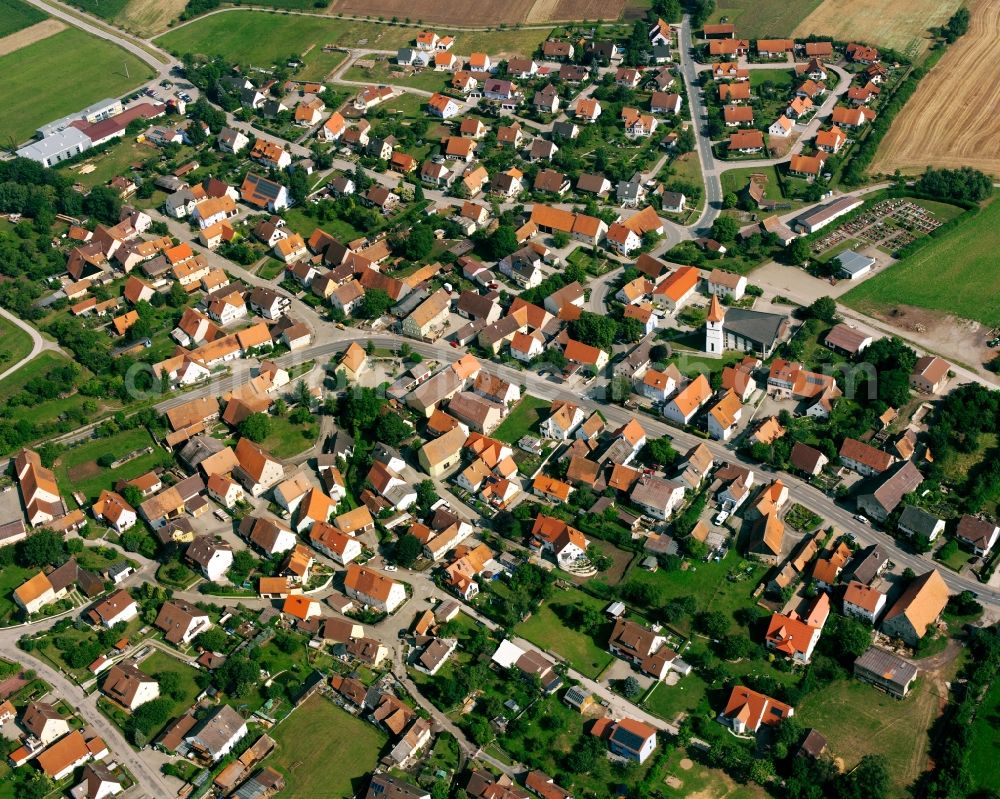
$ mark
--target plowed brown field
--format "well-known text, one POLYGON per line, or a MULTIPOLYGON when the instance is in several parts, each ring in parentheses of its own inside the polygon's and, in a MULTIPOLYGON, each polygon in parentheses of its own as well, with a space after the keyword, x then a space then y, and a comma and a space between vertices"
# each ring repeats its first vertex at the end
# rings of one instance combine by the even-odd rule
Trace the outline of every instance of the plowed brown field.
POLYGON ((953 168, 968 165, 1000 177, 1000 125, 996 112, 1000 104, 1000 62, 997 58, 997 43, 1000 39, 1000 4, 994 0, 977 0, 971 5, 972 19, 969 32, 953 44, 920 84, 916 92, 893 123, 872 166, 872 171, 889 173, 898 168, 907 173, 921 172, 928 165, 953 168))

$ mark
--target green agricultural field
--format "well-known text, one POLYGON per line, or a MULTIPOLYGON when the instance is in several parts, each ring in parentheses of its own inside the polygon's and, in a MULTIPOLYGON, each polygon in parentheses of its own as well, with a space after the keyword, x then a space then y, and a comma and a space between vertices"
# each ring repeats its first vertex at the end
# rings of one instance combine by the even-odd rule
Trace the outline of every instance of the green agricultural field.
POLYGON ((55 35, 0 57, 0 74, 7 76, 0 86, 0 106, 4 111, 0 125, 0 137, 4 142, 28 140, 40 125, 80 109, 105 97, 123 94, 154 75, 152 70, 134 56, 104 40, 95 38, 74 28, 69 28, 55 35))
MULTIPOLYGON (((325 45, 386 50, 394 50, 409 43, 416 35, 418 28, 332 18, 283 15, 267 12, 246 10, 213 15, 199 19, 170 31, 157 39, 159 45, 177 54, 190 53, 218 54, 230 60, 246 64, 267 65, 283 60, 293 53, 305 54, 306 70, 310 69, 310 57, 315 52, 318 60, 325 45)), ((455 53, 466 54, 482 50, 497 56, 506 53, 532 54, 549 33, 546 28, 512 30, 456 32, 455 53)), ((438 34, 446 34, 448 29, 437 27, 438 34)))
POLYGON ((864 313, 885 312, 897 305, 909 305, 975 320, 989 326, 1000 326, 1000 304, 984 300, 1000 296, 1000 272, 995 265, 996 253, 1000 245, 1000 202, 994 201, 976 216, 969 218, 930 243, 913 255, 882 271, 845 294, 840 301, 864 313))
MULTIPOLYGON (((190 52, 216 55, 245 64, 266 65, 285 60, 290 54, 316 50, 321 52, 324 45, 363 47, 392 50, 404 45, 415 35, 415 29, 363 22, 277 14, 258 11, 224 13, 202 18, 167 33, 157 39, 158 44, 173 52, 182 54, 190 52)), ((308 54, 304 60, 309 63, 308 54)))
POLYGON ((29 5, 21 0, 0 0, 0 37, 2 37, 31 26, 46 19, 47 15, 34 7, 29 5))
POLYGON ((516 632, 544 649, 553 651, 565 658, 572 668, 589 677, 597 678, 612 661, 614 657, 603 647, 611 630, 610 621, 594 636, 567 627, 553 609, 557 607, 574 606, 590 607, 602 613, 606 603, 576 589, 556 592, 538 611, 517 627, 516 632))
POLYGON ((144 427, 120 432, 111 437, 95 439, 68 450, 59 456, 55 466, 56 476, 68 496, 69 491, 80 491, 90 500, 96 499, 102 489, 111 489, 114 483, 121 479, 132 479, 151 470, 160 463, 163 454, 144 427), (96 460, 102 455, 109 453, 119 457, 146 447, 152 447, 153 451, 129 461, 113 471, 99 466, 96 460))
POLYGON ((716 5, 716 12, 710 17, 709 22, 718 22, 724 19, 735 24, 736 34, 741 38, 774 38, 790 36, 794 28, 820 4, 821 0, 720 0, 716 5))
POLYGON ((88 13, 103 19, 110 20, 114 19, 129 4, 130 0, 69 0, 69 4, 75 6, 88 13))
POLYGON ((547 416, 547 410, 551 405, 550 401, 541 399, 530 395, 524 395, 521 400, 500 426, 494 432, 493 436, 499 440, 515 445, 524 435, 538 436, 538 423, 547 416))
POLYGON ((367 775, 374 769, 380 751, 386 743, 386 736, 373 725, 352 716, 319 694, 314 694, 285 720, 269 732, 277 744, 276 752, 265 761, 284 775, 287 785, 283 795, 290 797, 345 797, 358 795, 367 775))
POLYGON ((3 317, 0 317, 0 372, 4 371, 20 361, 30 353, 32 348, 31 337, 21 328, 3 317))
POLYGON ((929 726, 937 714, 939 700, 929 679, 922 676, 906 699, 899 701, 857 680, 841 680, 807 696, 796 708, 796 717, 802 725, 820 729, 828 740, 830 756, 843 759, 846 770, 853 768, 864 755, 872 754, 885 756, 892 784, 891 795, 898 798, 907 795, 906 789, 926 767, 929 726))

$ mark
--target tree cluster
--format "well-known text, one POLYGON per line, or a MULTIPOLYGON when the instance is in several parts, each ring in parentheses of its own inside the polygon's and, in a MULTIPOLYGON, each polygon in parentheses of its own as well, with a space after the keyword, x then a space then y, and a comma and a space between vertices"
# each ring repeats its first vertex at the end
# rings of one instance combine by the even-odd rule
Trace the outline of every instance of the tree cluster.
POLYGON ((940 169, 928 168, 915 184, 916 191, 944 200, 956 200, 979 203, 992 195, 993 190, 992 179, 982 172, 970 167, 963 167, 956 169, 940 169))

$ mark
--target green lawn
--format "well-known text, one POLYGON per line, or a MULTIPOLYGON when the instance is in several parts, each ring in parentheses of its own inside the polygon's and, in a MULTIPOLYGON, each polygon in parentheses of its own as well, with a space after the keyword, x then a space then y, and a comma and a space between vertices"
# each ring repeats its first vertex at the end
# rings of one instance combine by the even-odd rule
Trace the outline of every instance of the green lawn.
POLYGON ((82 492, 90 501, 96 499, 102 489, 110 489, 120 479, 132 479, 151 470, 160 463, 163 453, 155 444, 144 427, 120 432, 111 437, 94 439, 66 451, 56 460, 55 473, 66 497, 72 491, 82 492), (100 456, 109 453, 120 456, 144 447, 152 447, 154 452, 144 454, 113 470, 99 466, 96 461, 100 456))
POLYGON ((422 96, 410 93, 404 93, 394 97, 382 104, 381 108, 411 117, 416 116, 422 116, 426 114, 426 108, 427 98, 422 96))
POLYGON ((257 269, 256 274, 260 277, 267 280, 272 280, 280 276, 285 271, 285 264, 279 260, 274 258, 270 258, 257 269))
POLYGON ((493 437, 501 441, 514 444, 526 435, 539 436, 538 425, 547 415, 552 402, 526 394, 499 427, 493 432, 493 437))
MULTIPOLYGON (((345 243, 360 237, 365 234, 343 220, 335 219, 320 221, 306 213, 302 205, 283 211, 283 217, 286 221, 287 226, 307 239, 318 226, 340 241, 345 243)), ((369 230, 369 234, 375 232, 369 230)))
POLYGON ((33 25, 46 19, 47 15, 34 7, 29 5, 21 0, 0 0, 0 38, 33 25))
POLYGON ((55 35, 0 57, 0 73, 8 77, 0 85, 0 106, 4 111, 0 125, 0 138, 21 142, 30 138, 40 125, 80 109, 103 98, 123 94, 153 76, 152 70, 137 58, 107 41, 93 37, 75 28, 69 28, 55 35))
POLYGON ((899 701, 857 680, 841 680, 808 695, 795 710, 796 717, 802 725, 816 728, 828 739, 830 756, 842 758, 846 769, 852 769, 863 756, 870 754, 881 755, 886 758, 892 784, 891 795, 897 797, 907 796, 906 789, 926 767, 928 729, 937 712, 939 700, 928 681, 921 677, 905 700, 899 701))
POLYGON ((694 760, 686 749, 678 748, 671 752, 667 758, 663 772, 665 784, 657 787, 661 796, 668 797, 699 797, 699 799, 766 799, 769 795, 763 788, 753 783, 744 785, 738 784, 723 771, 709 768, 694 760), (681 783, 677 786, 665 783, 669 776, 681 783), (681 765, 684 760, 686 768, 681 765))
POLYGON ((785 0, 726 0, 716 5, 716 10, 707 21, 714 23, 724 19, 734 23, 738 37, 751 39, 789 36, 797 25, 820 4, 821 0, 796 0, 792 2, 785 0))
POLYGON ((169 717, 173 719, 183 714, 194 702, 201 691, 195 680, 198 671, 193 667, 171 655, 159 650, 154 650, 152 654, 140 663, 140 670, 159 679, 163 674, 173 673, 178 675, 181 694, 175 700, 172 696, 173 704, 169 717))
POLYGON ((31 337, 22 329, 5 318, 0 316, 0 372, 4 371, 28 355, 32 347, 31 337))
MULTIPOLYGON (((653 585, 659 591, 659 600, 665 603, 672 599, 688 595, 695 599, 698 611, 721 611, 731 619, 731 632, 735 633, 741 630, 732 615, 739 608, 752 606, 751 592, 766 570, 762 566, 741 560, 738 555, 731 552, 720 562, 689 562, 689 569, 682 571, 668 571, 664 569, 651 572, 634 565, 623 582, 653 585)), ((685 624, 677 624, 680 633, 688 632, 685 624)))
POLYGON ((762 69, 750 71, 750 79, 751 87, 755 88, 767 82, 769 82, 777 86, 791 86, 795 77, 793 71, 789 69, 762 69))
POLYGON ((1000 296, 1000 271, 996 267, 996 253, 1000 245, 1000 202, 994 200, 977 215, 967 219, 925 246, 915 254, 876 274, 843 296, 840 301, 862 312, 887 311, 899 303, 951 314, 978 321, 989 326, 1000 326, 1000 303, 983 300, 1000 296))
POLYGON ((728 170, 722 173, 721 178, 724 193, 734 193, 738 194, 747 188, 751 175, 756 174, 764 174, 768 179, 765 190, 765 199, 775 201, 784 200, 776 170, 772 165, 758 168, 743 168, 728 170))
POLYGON ((127 175, 132 164, 143 164, 149 161, 158 161, 159 155, 156 147, 149 144, 139 143, 132 137, 125 137, 107 150, 79 164, 61 170, 74 181, 89 188, 105 184, 113 178, 120 175, 127 175), (83 172, 79 169, 84 166, 94 166, 93 171, 83 172))
POLYGON ((952 540, 941 547, 935 554, 934 559, 956 572, 960 572, 966 566, 973 556, 973 553, 960 547, 952 540))
POLYGON ((284 775, 288 787, 278 795, 285 797, 346 797, 358 795, 368 775, 376 765, 379 753, 386 743, 387 737, 373 725, 352 716, 319 694, 314 694, 285 720, 269 732, 277 744, 276 752, 265 761, 284 775))
POLYGON ((1000 752, 1000 737, 997 732, 1000 715, 1000 681, 994 681, 984 700, 977 709, 976 719, 972 727, 972 739, 968 754, 968 766, 973 786, 984 791, 1000 791, 1000 770, 996 765, 1000 752))
POLYGON ((31 569, 26 569, 15 564, 9 564, 0 569, 0 625, 6 626, 10 623, 14 615, 19 612, 19 608, 14 602, 12 594, 15 589, 35 574, 37 570, 31 569))
POLYGON ((658 682, 651 692, 642 703, 643 708, 667 721, 673 721, 680 712, 692 712, 705 696, 708 685, 697 673, 693 673, 682 678, 674 686, 658 682))
POLYGON ((259 445, 276 457, 281 459, 290 458, 300 453, 315 444, 318 433, 318 423, 303 425, 294 424, 286 417, 269 416, 271 428, 268 436, 259 445))
MULTIPOLYGON (((50 351, 44 351, 10 376, 0 383, 0 403, 6 403, 17 395, 27 391, 33 380, 44 380, 52 370, 73 363, 66 355, 50 351)), ((79 408, 88 400, 97 403, 97 398, 88 398, 78 393, 69 396, 43 400, 36 404, 13 405, 6 410, 11 419, 18 420, 25 419, 37 423, 51 422, 67 411, 79 408)), ((77 384, 89 379, 93 374, 82 368, 77 384)))
POLYGON ((573 668, 588 677, 597 678, 614 658, 605 648, 612 627, 609 621, 594 637, 567 627, 552 608, 563 606, 587 606, 603 612, 606 603, 575 589, 556 592, 541 608, 516 628, 516 633, 545 649, 551 650, 565 658, 573 668))
POLYGON ((406 76, 393 74, 397 68, 396 63, 391 64, 383 60, 375 61, 374 66, 367 68, 355 65, 348 69, 344 75, 344 80, 361 81, 367 81, 378 84, 390 84, 407 86, 428 91, 440 91, 446 88, 450 82, 450 73, 437 72, 433 70, 425 70, 406 76))

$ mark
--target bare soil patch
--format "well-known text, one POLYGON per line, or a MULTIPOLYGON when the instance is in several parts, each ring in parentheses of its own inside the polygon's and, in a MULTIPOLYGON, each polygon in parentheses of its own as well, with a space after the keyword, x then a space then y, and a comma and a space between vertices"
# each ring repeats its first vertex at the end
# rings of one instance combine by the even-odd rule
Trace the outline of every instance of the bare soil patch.
POLYGON ((54 19, 47 19, 4 37, 0 38, 0 56, 6 55, 34 43, 48 38, 65 29, 66 25, 61 21, 54 19))
POLYGON ((996 351, 986 346, 990 332, 989 328, 977 322, 948 314, 900 304, 885 309, 869 308, 865 311, 871 316, 900 331, 904 337, 914 341, 947 358, 979 370, 996 355, 996 351))
POLYGON ((90 461, 73 467, 68 470, 68 474, 74 481, 87 479, 95 476, 101 472, 101 467, 94 461, 90 461))
POLYGON ((941 59, 922 80, 916 92, 893 123, 872 166, 872 171, 890 173, 898 168, 905 173, 919 173, 928 165, 952 168, 971 166, 1000 177, 1000 129, 995 112, 1000 100, 1000 62, 996 57, 997 42, 1000 37, 1000 4, 989 0, 979 0, 971 6, 972 18, 969 32, 950 47, 941 59))

